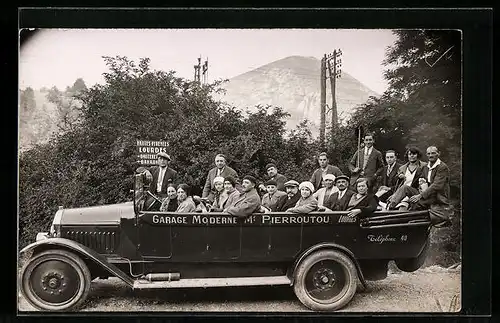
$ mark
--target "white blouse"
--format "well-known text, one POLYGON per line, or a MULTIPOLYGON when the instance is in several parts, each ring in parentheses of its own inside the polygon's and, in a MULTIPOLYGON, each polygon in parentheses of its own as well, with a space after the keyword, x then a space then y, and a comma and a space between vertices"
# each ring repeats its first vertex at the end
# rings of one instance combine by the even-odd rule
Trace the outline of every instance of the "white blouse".
POLYGON ((411 186, 411 184, 414 178, 416 172, 416 168, 412 173, 409 169, 409 167, 407 167, 405 175, 405 181, 404 185, 411 186))

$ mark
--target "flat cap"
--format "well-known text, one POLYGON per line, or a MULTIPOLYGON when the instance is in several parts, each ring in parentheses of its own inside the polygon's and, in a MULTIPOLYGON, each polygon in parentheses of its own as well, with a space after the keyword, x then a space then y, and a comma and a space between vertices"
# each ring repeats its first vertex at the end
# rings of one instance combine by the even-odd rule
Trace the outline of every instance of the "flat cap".
POLYGON ((300 184, 296 181, 294 180, 290 180, 288 181, 283 185, 286 187, 294 186, 299 187, 300 184))
POLYGON ((265 183, 266 186, 271 185, 277 186, 277 182, 274 180, 271 179, 269 180, 265 183))
POLYGON ((272 167, 277 168, 275 164, 273 163, 268 163, 265 168, 266 170, 266 171, 270 168, 272 167))
POLYGON ((171 160, 171 159, 169 155, 165 152, 159 152, 158 154, 157 152, 157 157, 162 157, 168 159, 170 162, 171 160))

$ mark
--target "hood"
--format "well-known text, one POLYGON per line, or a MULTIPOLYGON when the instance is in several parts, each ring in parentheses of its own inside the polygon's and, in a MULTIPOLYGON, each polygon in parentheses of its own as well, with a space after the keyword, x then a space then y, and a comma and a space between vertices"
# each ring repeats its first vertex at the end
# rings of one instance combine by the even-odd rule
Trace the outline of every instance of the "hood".
POLYGON ((60 210, 61 214, 61 225, 67 225, 76 224, 80 225, 85 224, 109 224, 118 225, 121 218, 134 218, 135 216, 133 202, 125 202, 127 203, 114 204, 88 207, 64 209, 60 210))

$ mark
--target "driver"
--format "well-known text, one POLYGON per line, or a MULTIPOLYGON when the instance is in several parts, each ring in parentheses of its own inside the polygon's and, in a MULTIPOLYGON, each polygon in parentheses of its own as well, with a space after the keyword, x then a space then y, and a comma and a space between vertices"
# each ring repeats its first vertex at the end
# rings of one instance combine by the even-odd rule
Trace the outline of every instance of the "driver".
POLYGON ((167 197, 167 189, 170 184, 174 184, 177 178, 177 171, 169 167, 171 161, 171 157, 167 153, 163 152, 159 152, 157 155, 157 165, 153 166, 148 169, 140 166, 137 170, 138 174, 144 172, 146 175, 146 177, 150 183, 148 191, 157 197, 159 199, 157 201, 154 197, 150 196, 147 198, 146 205, 151 206, 148 210, 159 210, 161 204, 161 200, 167 197))

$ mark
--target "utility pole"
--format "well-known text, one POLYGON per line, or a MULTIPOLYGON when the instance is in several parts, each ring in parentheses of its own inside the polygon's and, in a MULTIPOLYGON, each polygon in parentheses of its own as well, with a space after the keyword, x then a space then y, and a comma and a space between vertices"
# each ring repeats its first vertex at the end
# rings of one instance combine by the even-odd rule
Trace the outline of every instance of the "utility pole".
POLYGON ((201 61, 201 57, 199 57, 198 60, 198 65, 194 65, 194 81, 196 82, 200 82, 200 75, 201 61))
POLYGON ((331 88, 332 99, 331 112, 332 113, 331 120, 331 128, 332 138, 338 126, 338 113, 336 99, 336 79, 341 77, 341 59, 342 51, 339 49, 334 51, 332 54, 328 55, 327 58, 331 88), (333 68, 331 62, 329 61, 333 60, 333 68))
POLYGON ((320 120, 320 145, 322 150, 324 149, 325 139, 326 117, 326 60, 327 58, 326 53, 321 60, 321 64, 320 87, 320 92, 321 96, 320 99, 321 109, 320 111, 321 115, 320 120))
POLYGON ((203 81, 204 84, 206 84, 208 80, 208 58, 206 59, 202 67, 203 81))

